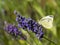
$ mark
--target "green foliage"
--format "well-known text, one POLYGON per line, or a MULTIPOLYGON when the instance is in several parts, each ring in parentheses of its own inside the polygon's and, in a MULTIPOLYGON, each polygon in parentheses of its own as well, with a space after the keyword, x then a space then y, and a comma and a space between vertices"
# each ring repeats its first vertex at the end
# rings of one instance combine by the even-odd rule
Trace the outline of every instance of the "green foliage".
POLYGON ((60 45, 60 0, 55 0, 57 1, 53 0, 0 0, 0 45, 60 45), (24 33, 23 34, 27 36, 27 40, 23 40, 19 39, 18 40, 14 39, 4 31, 4 21, 6 21, 13 24, 14 23, 15 24, 16 23, 17 24, 15 20, 14 10, 20 11, 18 12, 20 13, 27 18, 30 17, 35 20, 36 20, 36 21, 41 19, 43 17, 47 15, 53 15, 54 17, 54 19, 53 26, 54 24, 53 28, 49 29, 44 29, 46 28, 43 29, 44 33, 44 36, 48 38, 44 38, 43 36, 43 39, 41 41, 37 39, 37 38, 34 33, 30 31, 30 32, 24 30, 24 32, 21 28, 20 30, 24 33))

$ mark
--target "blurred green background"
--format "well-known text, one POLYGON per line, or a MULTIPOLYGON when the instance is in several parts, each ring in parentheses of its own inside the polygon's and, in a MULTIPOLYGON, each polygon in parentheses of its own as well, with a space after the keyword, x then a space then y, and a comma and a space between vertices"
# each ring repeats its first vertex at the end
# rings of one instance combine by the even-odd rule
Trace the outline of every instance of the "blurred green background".
POLYGON ((57 43, 56 44, 56 45, 60 45, 60 0, 0 0, 0 45, 55 45, 53 42, 57 43), (33 32, 29 32, 22 30, 22 32, 26 35, 28 39, 27 40, 23 40, 19 39, 17 40, 12 37, 9 35, 7 35, 9 34, 4 31, 4 21, 8 21, 6 22, 13 24, 17 24, 15 20, 16 16, 14 14, 14 10, 17 10, 20 14, 21 12, 21 15, 26 17, 26 18, 30 17, 36 21, 38 22, 38 20, 39 20, 43 17, 49 15, 53 15, 54 16, 54 20, 53 23, 54 27, 52 29, 48 29, 44 28, 43 30, 44 32, 44 36, 47 38, 44 38, 40 41, 38 40, 33 32))

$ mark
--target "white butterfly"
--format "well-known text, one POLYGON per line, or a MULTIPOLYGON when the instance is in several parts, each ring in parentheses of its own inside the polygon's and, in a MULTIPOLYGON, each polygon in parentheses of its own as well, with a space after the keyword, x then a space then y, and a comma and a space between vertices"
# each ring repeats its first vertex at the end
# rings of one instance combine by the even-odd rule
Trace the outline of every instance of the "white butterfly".
POLYGON ((52 28, 53 26, 53 15, 48 15, 50 16, 43 17, 38 23, 42 25, 44 27, 48 29, 52 28))

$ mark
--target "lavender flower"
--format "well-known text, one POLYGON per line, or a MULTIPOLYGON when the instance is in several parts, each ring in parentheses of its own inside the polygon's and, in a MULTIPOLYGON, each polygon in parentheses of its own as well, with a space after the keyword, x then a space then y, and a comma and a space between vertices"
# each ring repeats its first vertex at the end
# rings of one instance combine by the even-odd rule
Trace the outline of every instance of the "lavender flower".
POLYGON ((19 36, 23 39, 26 39, 25 35, 24 37, 21 31, 19 30, 18 29, 15 25, 9 24, 7 26, 6 25, 4 30, 8 33, 15 37, 15 38, 19 36))
POLYGON ((43 34, 42 28, 43 27, 36 22, 30 18, 26 18, 21 16, 20 14, 15 11, 14 10, 14 14, 16 15, 16 20, 18 23, 18 27, 21 28, 25 29, 30 30, 35 33, 38 38, 42 38, 44 33, 43 34))

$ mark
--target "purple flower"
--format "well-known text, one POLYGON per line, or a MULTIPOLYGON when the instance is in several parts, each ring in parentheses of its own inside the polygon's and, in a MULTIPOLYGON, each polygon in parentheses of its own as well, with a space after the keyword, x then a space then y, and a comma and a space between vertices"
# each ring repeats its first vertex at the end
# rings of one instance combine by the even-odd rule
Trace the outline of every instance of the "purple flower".
POLYGON ((25 29, 30 30, 35 33, 35 34, 39 36, 39 38, 42 38, 44 33, 43 34, 42 27, 41 25, 40 25, 35 21, 30 18, 26 18, 20 15, 18 15, 20 14, 15 11, 14 13, 16 16, 16 20, 18 24, 18 27, 21 28, 25 29))
POLYGON ((11 35, 15 37, 16 37, 20 36, 21 38, 26 39, 26 37, 22 35, 24 34, 19 30, 18 29, 15 25, 9 24, 7 26, 6 25, 4 30, 11 35))

